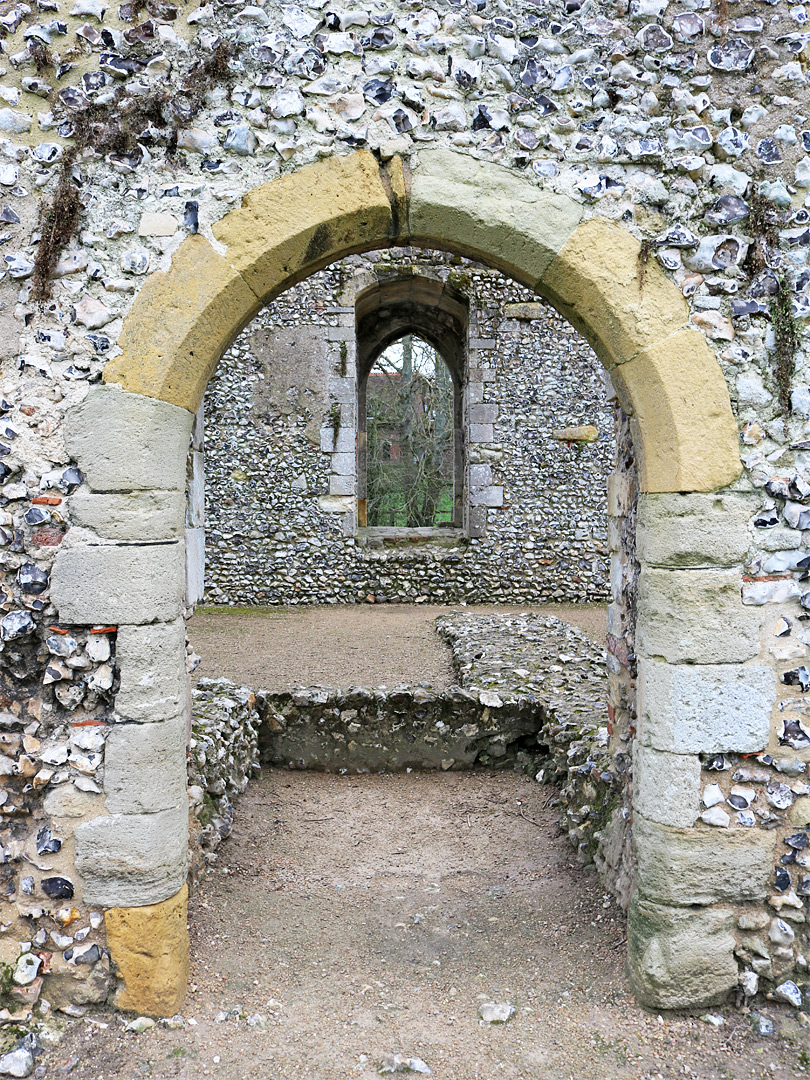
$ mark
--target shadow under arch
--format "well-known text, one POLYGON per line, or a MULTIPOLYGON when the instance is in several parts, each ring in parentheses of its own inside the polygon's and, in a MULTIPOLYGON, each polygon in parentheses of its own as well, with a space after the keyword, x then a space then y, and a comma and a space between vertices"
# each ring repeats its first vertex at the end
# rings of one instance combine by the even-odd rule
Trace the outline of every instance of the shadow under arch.
POLYGON ((241 205, 213 225, 214 244, 200 235, 187 238, 175 253, 170 271, 149 276, 124 322, 120 343, 123 352, 105 366, 103 381, 195 412, 219 357, 263 304, 293 284, 345 255, 395 245, 414 245, 449 250, 492 265, 543 296, 586 337, 609 372, 623 408, 630 415, 643 492, 715 491, 741 474, 737 431, 722 370, 701 332, 688 327, 689 309, 680 291, 655 264, 642 265, 639 242, 622 226, 599 217, 584 218, 583 207, 569 197, 546 191, 506 168, 443 149, 421 150, 413 168, 397 157, 383 166, 367 151, 326 159, 248 191, 241 205))

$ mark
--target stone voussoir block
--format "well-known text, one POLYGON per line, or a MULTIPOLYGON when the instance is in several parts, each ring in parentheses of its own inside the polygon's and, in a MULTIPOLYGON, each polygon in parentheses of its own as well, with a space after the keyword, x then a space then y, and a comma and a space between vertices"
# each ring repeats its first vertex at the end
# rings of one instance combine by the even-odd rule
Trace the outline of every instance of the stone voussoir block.
POLYGON ((738 965, 735 957, 734 914, 732 908, 720 907, 686 909, 653 903, 636 893, 628 915, 628 974, 634 995, 642 1003, 654 1009, 701 1008, 723 1002, 738 983, 738 965))
POLYGON ((671 663, 734 663, 751 659, 759 653, 758 634, 764 617, 757 609, 744 606, 741 599, 742 575, 739 569, 666 569, 642 567, 638 587, 638 620, 636 636, 636 651, 639 656, 664 659, 671 663))
POLYGON ((751 541, 748 526, 751 516, 760 507, 758 496, 739 493, 661 493, 657 494, 643 493, 639 496, 637 526, 637 554, 640 562, 652 566, 674 568, 696 568, 710 566, 734 567, 744 562, 751 541))
POLYGON ((91 530, 104 539, 138 542, 177 540, 183 537, 186 508, 186 500, 183 491, 135 491, 117 494, 105 494, 79 490, 70 497, 71 520, 75 524, 91 530))
POLYGON ((394 238, 395 228, 391 199, 383 182, 377 161, 369 151, 359 151, 345 156, 336 156, 302 168, 251 190, 243 197, 241 207, 232 211, 213 226, 215 239, 227 247, 225 257, 261 300, 270 299, 288 284, 293 277, 301 277, 338 258, 394 238))
POLYGON ((645 492, 712 492, 723 488, 738 478, 742 471, 736 422, 732 412, 727 384, 716 358, 700 331, 682 330, 651 344, 633 358, 611 370, 611 380, 623 409, 630 415, 641 490, 645 492))
POLYGON ((69 538, 61 545, 56 557, 51 577, 51 597, 63 622, 81 624, 145 624, 157 621, 167 622, 178 618, 183 595, 185 572, 184 547, 182 542, 146 544, 117 544, 95 545, 83 543, 69 544, 69 538))
POLYGON ((629 232, 613 222, 595 216, 578 226, 543 274, 538 289, 588 339, 607 367, 625 362, 645 348, 682 328, 688 320, 688 308, 682 293, 656 264, 644 276, 643 289, 640 284, 639 243, 629 232))
POLYGON ((164 401, 194 413, 199 406, 209 379, 222 354, 259 307, 259 299, 237 271, 199 234, 186 238, 174 254, 170 271, 151 274, 145 281, 131 310, 125 319, 119 342, 123 352, 105 365, 102 378, 106 384, 120 384, 127 390, 164 401))
POLYGON ((187 770, 186 766, 187 720, 183 714, 162 722, 141 724, 135 723, 121 723, 114 725, 105 743, 104 789, 106 810, 112 814, 140 814, 180 808, 187 804, 187 770))
POLYGON ((187 870, 188 832, 188 805, 178 808, 147 814, 117 814, 99 817, 78 826, 75 831, 76 865, 84 880, 83 898, 86 903, 103 907, 126 907, 155 904, 174 896, 184 884, 187 870))
POLYGON ((115 701, 116 718, 142 723, 160 722, 176 716, 187 716, 189 704, 189 689, 186 669, 185 624, 181 618, 171 622, 142 625, 119 625, 116 647, 116 662, 120 672, 120 686, 115 701))
POLYGON ((664 752, 636 743, 633 755, 633 801, 634 811, 653 821, 672 826, 687 828, 693 826, 698 817, 700 810, 700 794, 701 764, 697 755, 664 752))
POLYGON ((84 400, 67 411, 64 424, 66 448, 82 472, 85 481, 91 490, 100 492, 160 490, 185 492, 186 482, 186 457, 190 442, 193 414, 186 409, 137 393, 130 393, 115 385, 91 387, 84 400))
POLYGON ((675 753, 757 753, 767 747, 770 738, 771 714, 778 690, 775 673, 771 668, 759 665, 725 664, 670 664, 649 659, 640 659, 638 677, 639 738, 644 744, 660 750, 675 753))
POLYGON ((442 242, 465 254, 486 260, 525 284, 534 286, 577 227, 582 215, 581 207, 567 196, 551 193, 526 183, 502 166, 472 159, 469 155, 446 149, 420 150, 417 164, 412 174, 409 204, 409 232, 414 242, 437 246, 442 242))
POLYGON ((133 907, 114 907, 105 912, 105 926, 107 946, 124 984, 115 997, 115 1003, 119 1008, 157 1017, 172 1016, 180 1009, 185 994, 189 972, 189 942, 187 924, 188 887, 184 883, 179 892, 160 903, 133 907))
POLYGON ((768 882, 775 856, 776 836, 774 832, 751 828, 722 829, 705 826, 690 828, 673 828, 648 819, 636 811, 633 818, 633 832, 638 862, 638 891, 646 899, 673 906, 710 905, 721 901, 742 902, 764 900, 768 894, 768 882))

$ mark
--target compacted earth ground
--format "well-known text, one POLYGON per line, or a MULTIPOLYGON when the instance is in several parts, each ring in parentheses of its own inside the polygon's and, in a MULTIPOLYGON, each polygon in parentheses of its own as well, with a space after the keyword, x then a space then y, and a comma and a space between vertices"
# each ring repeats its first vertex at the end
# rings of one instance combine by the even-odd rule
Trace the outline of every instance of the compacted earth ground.
MULTIPOLYGON (((755 1035, 751 1016, 730 1006, 694 1016, 652 1013, 634 1003, 625 980, 625 920, 592 871, 579 868, 566 837, 559 833, 555 791, 519 773, 488 771, 352 776, 265 770, 238 802, 235 829, 190 900, 191 986, 179 1016, 138 1033, 124 1029, 133 1018, 106 1010, 69 1023, 60 1041, 39 1059, 40 1075, 88 1080, 197 1080, 366 1080, 410 1063, 412 1076, 432 1074, 438 1080, 658 1080, 745 1080, 801 1076, 810 1070, 810 1037, 789 1009, 765 1003, 759 1012, 775 1021, 776 1035, 755 1035)), ((255 686, 414 682, 429 664, 433 682, 452 678, 443 649, 431 631, 437 608, 325 609, 255 614, 197 614, 191 637, 210 670, 255 686)), ((603 634, 604 611, 575 609, 603 634)))
POLYGON ((188 627, 194 650, 203 658, 195 677, 223 677, 256 689, 285 690, 294 685, 350 686, 426 682, 440 689, 454 682, 450 648, 435 633, 436 616, 456 610, 472 613, 523 613, 534 611, 554 615, 579 627, 598 644, 604 643, 607 611, 603 605, 471 606, 447 607, 428 605, 391 604, 260 608, 198 608, 188 627))

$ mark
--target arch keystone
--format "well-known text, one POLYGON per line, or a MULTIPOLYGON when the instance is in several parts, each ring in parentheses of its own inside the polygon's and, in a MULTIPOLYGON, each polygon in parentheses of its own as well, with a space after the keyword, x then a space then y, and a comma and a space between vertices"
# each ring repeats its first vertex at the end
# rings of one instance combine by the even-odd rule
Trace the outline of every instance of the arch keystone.
POLYGON ((107 944, 123 983, 115 998, 116 1007, 154 1016, 172 1016, 179 1010, 184 997, 189 974, 189 939, 187 927, 188 888, 185 884, 176 895, 160 903, 141 907, 111 908, 104 913, 107 944))
POLYGON ((641 264, 641 244, 621 226, 601 218, 593 218, 581 224, 567 241, 538 284, 539 291, 584 335, 607 367, 623 363, 656 341, 676 332, 687 323, 689 313, 685 298, 654 261, 641 264))
POLYGON ((681 330, 638 354, 635 358, 612 369, 611 376, 622 407, 630 414, 641 488, 643 492, 714 491, 731 484, 743 472, 738 449, 738 434, 731 408, 727 385, 715 356, 699 330, 681 330))
POLYGON ((576 228, 582 216, 581 206, 566 196, 548 192, 518 176, 502 166, 474 159, 466 154, 438 148, 419 151, 418 164, 410 176, 409 229, 411 242, 432 246, 440 236, 445 247, 487 262, 533 288, 576 228))
POLYGON ((368 150, 341 157, 332 157, 257 187, 244 196, 241 209, 234 210, 214 225, 214 237, 228 247, 226 258, 264 302, 279 291, 342 256, 380 246, 396 239, 394 206, 400 206, 405 193, 401 170, 389 164, 384 182, 376 159, 368 150))
POLYGON ((124 324, 119 342, 123 352, 104 367, 103 380, 108 383, 119 383, 126 390, 165 401, 194 413, 198 407, 209 379, 221 355, 259 308, 258 299, 236 270, 199 234, 184 240, 173 257, 170 272, 156 272, 147 278, 124 324))

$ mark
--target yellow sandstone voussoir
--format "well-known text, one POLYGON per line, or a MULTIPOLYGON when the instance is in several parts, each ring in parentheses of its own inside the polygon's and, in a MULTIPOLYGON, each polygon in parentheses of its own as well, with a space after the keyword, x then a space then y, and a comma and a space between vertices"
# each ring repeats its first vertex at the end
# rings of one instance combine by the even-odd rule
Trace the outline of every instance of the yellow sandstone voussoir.
POLYGON ((121 384, 125 390, 159 399, 194 412, 200 403, 207 383, 220 357, 239 331, 258 309, 260 302, 236 270, 199 234, 184 240, 174 255, 170 271, 154 273, 148 277, 124 323, 119 341, 123 352, 105 366, 103 381, 121 384))
POLYGON ((391 200, 376 160, 369 151, 358 151, 350 155, 326 159, 269 182, 247 193, 240 208, 231 212, 213 226, 215 238, 227 246, 226 258, 265 302, 282 289, 333 261, 348 254, 382 246, 395 237, 391 200))
POLYGON ((588 340, 607 367, 627 361, 646 347, 680 329, 687 323, 689 312, 684 296, 652 259, 643 263, 640 257, 641 244, 621 226, 601 218, 593 218, 581 224, 562 248, 539 282, 538 289, 588 340))
POLYGON ((482 260, 533 288, 576 229, 582 214, 581 206, 569 197, 544 190, 500 165, 474 159, 467 154, 442 148, 419 150, 418 161, 410 177, 409 226, 412 242, 445 248, 482 260))
POLYGON ((631 424, 638 462, 641 489, 646 492, 690 492, 718 490, 733 482, 742 472, 738 449, 738 433, 731 408, 727 386, 716 357, 698 330, 682 330, 658 342, 629 361, 611 370, 611 376, 619 399, 626 411, 632 412, 631 424))
POLYGON ((179 1009, 185 995, 189 973, 189 942, 187 924, 188 889, 185 884, 176 895, 158 904, 140 907, 114 908, 105 911, 105 927, 108 947, 124 985, 117 993, 115 1003, 117 1007, 152 1016, 173 1016, 179 1009))

